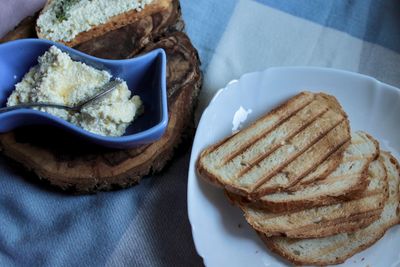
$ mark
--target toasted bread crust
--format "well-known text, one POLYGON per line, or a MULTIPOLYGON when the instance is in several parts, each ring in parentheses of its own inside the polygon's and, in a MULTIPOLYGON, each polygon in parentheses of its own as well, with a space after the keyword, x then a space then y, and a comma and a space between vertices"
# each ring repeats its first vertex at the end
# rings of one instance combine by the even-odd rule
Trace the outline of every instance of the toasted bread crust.
MULTIPOLYGON (((368 169, 369 163, 375 160, 379 157, 379 142, 370 135, 365 133, 371 141, 372 141, 376 148, 376 152, 365 166, 356 184, 352 187, 344 191, 342 191, 340 195, 333 196, 331 195, 325 195, 307 199, 296 200, 270 201, 267 199, 260 198, 253 202, 254 207, 276 213, 279 213, 287 211, 295 211, 313 207, 322 206, 338 203, 349 200, 359 198, 364 191, 368 185, 368 169)), ((323 183, 323 179, 319 181, 323 183)))
MULTIPOLYGON (((231 137, 230 135, 217 143, 203 150, 198 158, 196 162, 196 166, 197 174, 205 180, 214 185, 223 188, 225 188, 226 185, 223 183, 213 174, 201 163, 201 158, 202 158, 210 152, 221 145, 223 143, 231 137)), ((246 193, 245 192, 238 192, 234 192, 241 195, 246 193)))
POLYGON ((131 58, 137 54, 147 45, 153 43, 163 35, 165 36, 168 32, 183 31, 184 27, 184 23, 181 16, 181 11, 179 1, 173 0, 171 8, 161 10, 155 14, 149 14, 141 19, 115 30, 110 31, 100 36, 93 38, 88 41, 79 44, 73 47, 80 51, 96 57, 108 59, 120 59, 131 58))
MULTIPOLYGON (((335 162, 335 167, 339 165, 343 156, 345 149, 349 146, 350 142, 350 124, 347 117, 339 124, 344 124, 346 129, 346 135, 349 137, 342 141, 338 146, 339 148, 342 147, 344 148, 341 150, 335 150, 325 156, 320 158, 318 162, 315 162, 315 166, 302 174, 304 175, 299 176, 294 180, 284 187, 279 186, 267 188, 264 189, 260 187, 254 192, 250 194, 250 198, 256 202, 260 200, 264 196, 276 192, 285 191, 293 186, 297 183, 304 177, 311 172, 321 163, 329 157, 333 152, 338 152, 338 157, 339 161, 335 162)), ((291 163, 287 163, 289 164, 282 165, 282 170, 291 163)), ((275 175, 279 173, 279 170, 272 174, 275 175)), ((336 169, 336 168, 331 168, 332 171, 336 169)))
POLYGON ((360 229, 362 229, 368 226, 379 218, 382 209, 378 209, 367 213, 355 215, 348 217, 343 217, 328 223, 324 224, 323 228, 317 230, 311 229, 305 229, 304 228, 305 232, 300 232, 304 229, 300 229, 295 232, 290 232, 285 236, 292 238, 317 238, 329 236, 342 233, 352 233, 360 229))
POLYGON ((370 165, 371 172, 376 174, 370 178, 375 182, 362 195, 359 199, 352 200, 348 202, 342 202, 340 208, 335 205, 318 208, 307 209, 294 213, 290 212, 276 213, 264 212, 261 210, 251 208, 251 206, 240 201, 240 197, 229 193, 225 193, 231 202, 242 209, 247 222, 256 230, 268 236, 284 236, 292 238, 313 238, 324 237, 345 232, 349 233, 367 226, 378 219, 383 209, 384 204, 389 195, 388 190, 388 183, 386 170, 382 161, 378 161, 370 165))
POLYGON ((334 204, 353 199, 358 197, 365 189, 368 185, 367 177, 368 178, 367 168, 366 168, 360 178, 358 182, 354 187, 349 189, 341 194, 337 196, 331 196, 329 195, 321 196, 311 199, 306 199, 298 200, 287 202, 283 201, 281 202, 271 201, 260 199, 252 203, 254 207, 275 213, 279 213, 289 211, 297 211, 301 210, 305 208, 309 208, 334 204))
MULTIPOLYGON (((380 152, 385 156, 388 157, 390 161, 396 168, 399 175, 399 180, 400 178, 400 165, 399 161, 389 152, 385 151, 384 152, 380 152)), ((400 183, 399 181, 398 192, 399 192, 398 197, 398 202, 397 213, 396 213, 398 221, 394 224, 400 224, 400 183)))
MULTIPOLYGON (((129 24, 131 24, 143 18, 152 14, 156 14, 163 10, 172 9, 174 0, 154 0, 153 2, 147 5, 140 11, 133 10, 111 17, 106 23, 92 27, 89 31, 79 33, 72 41, 53 40, 64 44, 68 46, 72 47, 89 40, 102 35, 106 33, 120 28, 129 24)), ((36 32, 38 37, 42 39, 46 39, 46 36, 41 32, 40 28, 36 26, 36 32)), ((54 0, 48 0, 45 6, 42 10, 39 16, 49 9, 49 4, 54 0)))
POLYGON ((347 259, 360 252, 368 248, 374 244, 383 237, 387 230, 396 224, 392 224, 387 226, 387 228, 383 229, 378 233, 376 234, 376 238, 373 240, 360 246, 357 250, 352 251, 352 252, 330 261, 325 260, 316 258, 309 258, 306 260, 302 260, 283 250, 272 240, 275 238, 269 238, 261 233, 258 234, 268 249, 286 259, 292 263, 298 265, 316 265, 318 266, 335 265, 344 263, 347 259))
MULTIPOLYGON (((249 192, 228 184, 221 182, 221 178, 210 172, 204 165, 201 161, 203 160, 204 156, 208 154, 238 134, 239 132, 233 134, 224 138, 215 144, 208 147, 202 151, 196 162, 196 168, 198 175, 215 186, 223 188, 227 190, 236 194, 244 196, 248 196, 249 192)), ((259 118, 258 120, 265 118, 271 114, 278 112, 279 110, 283 110, 292 103, 301 97, 306 96, 311 94, 308 92, 302 92, 297 95, 289 99, 283 103, 274 108, 259 118)), ((257 120, 247 127, 250 128, 255 127, 257 120)))
POLYGON ((321 196, 311 199, 306 199, 298 200, 287 202, 283 201, 281 202, 271 201, 260 199, 254 202, 252 202, 254 206, 260 209, 264 209, 271 212, 278 213, 289 211, 296 211, 301 210, 305 208, 309 208, 334 204, 353 199, 358 197, 365 189, 368 185, 367 176, 368 178, 367 169, 365 169, 360 177, 359 181, 354 187, 347 190, 340 195, 336 196, 328 196, 330 195, 321 196))
MULTIPOLYGON (((267 193, 273 193, 295 184, 300 179, 313 169, 310 169, 295 178, 291 179, 287 185, 280 187, 263 188, 262 185, 277 174, 327 134, 335 128, 345 125, 344 135, 348 137, 340 143, 335 145, 338 149, 339 146, 347 146, 350 139, 350 128, 347 116, 341 108, 335 97, 320 93, 303 92, 298 94, 259 118, 245 129, 252 132, 258 126, 267 121, 274 116, 278 116, 279 120, 266 128, 268 133, 275 130, 284 122, 298 112, 315 100, 320 100, 327 105, 331 111, 341 115, 341 120, 338 121, 329 128, 321 132, 319 137, 310 142, 306 147, 293 154, 288 161, 274 167, 275 169, 268 173, 268 177, 259 180, 253 189, 240 186, 234 183, 228 183, 214 171, 208 168, 204 162, 207 155, 216 150, 229 141, 238 139, 244 134, 242 131, 227 137, 215 144, 203 150, 197 160, 196 165, 196 169, 199 176, 219 187, 221 187, 233 193, 241 195, 249 199, 257 199, 267 193)), ((297 134, 313 123, 317 117, 324 116, 324 112, 314 117, 309 117, 309 121, 294 131, 291 135, 286 137, 288 139, 297 134)), ((335 150, 317 159, 320 161, 325 159, 337 150, 335 150)), ((280 148, 279 144, 274 144, 271 153, 280 148)), ((240 146, 250 146, 252 143, 245 142, 240 146)), ((252 140, 260 140, 261 136, 256 135, 252 140)), ((242 170, 245 174, 247 166, 242 170)), ((237 155, 233 153, 233 158, 237 155)), ((338 159, 342 156, 338 154, 338 159)), ((221 159, 224 161, 229 159, 221 159)))
POLYGON ((269 231, 266 233, 264 228, 259 226, 256 221, 252 221, 247 218, 247 222, 257 231, 269 237, 280 236, 299 239, 300 238, 320 238, 342 233, 351 233, 360 229, 364 228, 368 226, 379 218, 383 208, 383 205, 380 208, 363 213, 349 215, 345 214, 339 218, 318 224, 318 229, 317 226, 308 225, 304 227, 300 227, 289 231, 269 231))
MULTIPOLYGON (((284 250, 280 249, 280 247, 276 245, 276 243, 272 241, 272 238, 267 238, 264 234, 257 232, 259 236, 268 249, 289 261, 290 263, 301 266, 304 265, 313 265, 322 266, 345 263, 343 262, 348 258, 344 259, 338 259, 335 261, 322 261, 318 259, 310 259, 306 261, 300 260, 296 257, 292 256, 292 254, 288 253, 284 250)), ((351 257, 352 255, 348 256, 351 257)))
POLYGON ((317 98, 321 98, 325 100, 329 105, 332 109, 339 113, 341 113, 344 117, 348 118, 347 114, 346 113, 343 109, 338 100, 334 96, 326 94, 321 92, 317 94, 317 98))
POLYGON ((345 144, 338 148, 338 150, 331 154, 326 160, 330 159, 331 163, 325 171, 318 176, 311 180, 305 181, 301 179, 295 183, 295 184, 285 190, 289 192, 294 192, 306 186, 315 182, 317 182, 324 179, 325 178, 337 168, 341 162, 343 157, 343 154, 349 145, 350 145, 351 141, 347 141, 345 144))
MULTIPOLYGON (((281 237, 266 237, 264 234, 257 232, 265 244, 270 250, 288 260, 292 263, 298 265, 316 265, 323 266, 333 264, 339 264, 344 263, 347 259, 371 246, 384 236, 385 232, 391 227, 395 225, 400 223, 400 214, 398 211, 394 219, 384 224, 378 229, 374 229, 374 238, 362 244, 356 248, 332 260, 328 260, 323 258, 310 258, 312 257, 304 258, 298 257, 295 255, 280 247, 275 240, 281 237)), ((397 179, 400 179, 400 166, 397 160, 390 153, 386 152, 381 152, 381 154, 389 158, 389 160, 397 170, 397 179)), ((399 182, 396 194, 396 201, 398 202, 398 206, 397 211, 399 210, 400 204, 400 184, 399 182)), ((293 239, 294 243, 297 240, 293 239)))
MULTIPOLYGON (((305 260, 301 260, 277 246, 273 239, 274 238, 269 238, 259 232, 259 236, 267 247, 269 249, 273 252, 288 260, 292 263, 298 265, 316 265, 318 266, 335 265, 344 263, 347 259, 360 252, 368 248, 374 244, 383 237, 387 230, 396 224, 392 224, 387 226, 387 228, 383 229, 377 234, 375 239, 358 247, 358 249, 346 254, 341 257, 334 260, 327 261, 322 259, 314 258, 309 258, 305 260)), ((360 229, 355 229, 358 230, 360 229)))
POLYGON ((383 208, 383 206, 377 209, 364 213, 348 215, 343 215, 343 217, 338 218, 334 220, 331 220, 325 223, 321 224, 319 229, 315 229, 313 226, 309 226, 298 228, 292 231, 288 231, 284 232, 280 231, 269 231, 266 234, 264 228, 259 226, 256 221, 253 221, 246 216, 246 208, 243 207, 243 203, 240 203, 235 195, 226 191, 225 190, 225 194, 232 205, 235 205, 241 208, 245 213, 246 220, 250 226, 260 234, 268 237, 281 236, 291 238, 317 238, 329 236, 341 233, 351 233, 358 230, 366 227, 378 219, 383 208))

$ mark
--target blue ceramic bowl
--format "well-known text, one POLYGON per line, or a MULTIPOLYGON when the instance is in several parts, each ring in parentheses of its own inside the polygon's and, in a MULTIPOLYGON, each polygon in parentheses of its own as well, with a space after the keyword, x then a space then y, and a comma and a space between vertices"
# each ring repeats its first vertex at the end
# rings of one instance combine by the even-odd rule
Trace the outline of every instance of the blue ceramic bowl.
POLYGON ((15 84, 19 82, 32 66, 38 64, 37 59, 42 55, 53 45, 70 55, 72 59, 83 62, 97 69, 106 70, 114 76, 125 80, 132 94, 139 95, 143 101, 145 112, 130 125, 122 137, 107 137, 92 133, 48 113, 30 109, 23 109, 0 113, 0 133, 8 132, 18 127, 30 125, 49 125, 57 127, 69 132, 86 141, 103 146, 124 149, 152 142, 160 138, 165 131, 168 121, 166 82, 166 56, 164 50, 157 49, 136 58, 124 60, 108 60, 96 58, 60 44, 45 40, 33 39, 22 39, 0 45, 0 106, 4 107, 10 94, 15 89, 15 84))

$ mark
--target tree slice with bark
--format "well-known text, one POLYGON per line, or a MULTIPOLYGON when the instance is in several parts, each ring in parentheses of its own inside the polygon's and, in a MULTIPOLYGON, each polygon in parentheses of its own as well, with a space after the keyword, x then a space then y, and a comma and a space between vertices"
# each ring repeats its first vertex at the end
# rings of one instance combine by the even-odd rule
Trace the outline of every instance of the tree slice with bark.
MULTIPOLYGON (((143 176, 160 171, 172 157, 175 149, 181 142, 185 134, 193 123, 193 112, 202 83, 202 77, 200 69, 200 61, 197 53, 186 34, 177 30, 182 28, 182 23, 178 1, 171 11, 175 10, 175 15, 171 14, 165 25, 161 27, 153 17, 152 30, 135 32, 135 28, 130 25, 96 38, 77 47, 86 52, 110 58, 125 58, 157 48, 163 48, 167 55, 167 79, 169 119, 167 130, 161 139, 153 143, 126 150, 116 150, 99 147, 85 143, 66 133, 51 127, 39 126, 24 127, 5 134, 0 134, 0 148, 5 155, 20 163, 39 177, 64 190, 77 193, 89 193, 126 187, 136 184, 143 176), (116 44, 108 40, 119 37, 125 40, 130 32, 138 40, 147 39, 149 42, 141 42, 139 47, 128 46, 112 54, 111 46, 116 44), (90 51, 90 47, 97 48, 90 51)), ((21 34, 21 29, 17 28, 1 41, 28 37, 32 37, 32 33, 29 29, 29 23, 24 23, 23 27, 25 34, 21 34)))

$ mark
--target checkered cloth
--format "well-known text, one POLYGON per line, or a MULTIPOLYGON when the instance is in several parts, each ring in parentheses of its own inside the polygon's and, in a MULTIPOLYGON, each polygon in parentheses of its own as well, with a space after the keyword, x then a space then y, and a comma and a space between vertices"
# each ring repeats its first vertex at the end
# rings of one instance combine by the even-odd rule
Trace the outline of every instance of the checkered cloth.
MULTIPOLYGON (((196 253, 187 216, 186 191, 190 150, 178 152, 169 166, 160 174, 145 178, 139 185, 129 189, 86 196, 69 196, 38 185, 33 178, 10 160, 0 156, 0 266, 202 266, 202 260, 196 253)), ((232 79, 236 79, 246 72, 261 70, 273 66, 289 66, 302 65, 338 68, 363 73, 395 86, 400 87, 400 2, 396 0, 365 0, 361 1, 345 0, 257 0, 181 0, 182 10, 188 34, 199 51, 205 76, 204 85, 200 98, 200 110, 205 107, 214 93, 232 79)), ((45 0, 1 0, 0 5, 0 36, 14 27, 21 19, 39 9, 45 0)))

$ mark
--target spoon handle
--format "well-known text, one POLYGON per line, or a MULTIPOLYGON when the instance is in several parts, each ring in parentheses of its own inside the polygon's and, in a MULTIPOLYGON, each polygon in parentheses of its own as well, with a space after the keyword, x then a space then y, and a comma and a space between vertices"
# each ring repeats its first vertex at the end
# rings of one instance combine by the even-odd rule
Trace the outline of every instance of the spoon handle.
POLYGON ((41 107, 48 107, 53 108, 64 109, 74 111, 77 109, 74 107, 67 106, 50 103, 41 102, 39 103, 20 104, 16 105, 7 107, 0 108, 0 113, 6 112, 14 110, 26 108, 41 107))
POLYGON ((85 106, 99 99, 108 94, 115 89, 118 84, 122 83, 122 80, 120 79, 114 79, 116 80, 111 80, 102 86, 99 93, 89 98, 78 103, 75 107, 78 110, 80 110, 85 106))
POLYGON ((75 106, 69 106, 58 104, 44 102, 34 103, 20 104, 12 106, 0 108, 0 113, 8 112, 8 111, 20 109, 24 108, 43 107, 48 107, 52 108, 65 109, 71 111, 79 112, 83 107, 104 96, 111 92, 111 91, 115 89, 118 84, 122 83, 122 80, 118 79, 116 79, 108 82, 102 86, 100 92, 97 94, 79 103, 75 106))

